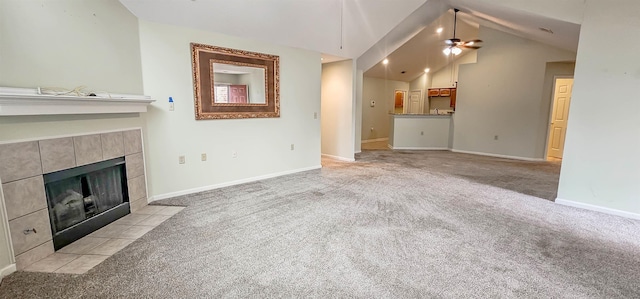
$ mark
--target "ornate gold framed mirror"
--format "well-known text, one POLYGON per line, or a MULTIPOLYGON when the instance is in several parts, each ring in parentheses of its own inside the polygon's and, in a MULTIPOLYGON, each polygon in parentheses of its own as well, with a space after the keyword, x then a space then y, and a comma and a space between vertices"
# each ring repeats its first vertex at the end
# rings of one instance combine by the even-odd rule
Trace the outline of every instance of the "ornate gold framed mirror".
POLYGON ((260 118, 272 118, 280 116, 279 97, 279 56, 194 43, 191 43, 196 120, 211 119, 260 118))

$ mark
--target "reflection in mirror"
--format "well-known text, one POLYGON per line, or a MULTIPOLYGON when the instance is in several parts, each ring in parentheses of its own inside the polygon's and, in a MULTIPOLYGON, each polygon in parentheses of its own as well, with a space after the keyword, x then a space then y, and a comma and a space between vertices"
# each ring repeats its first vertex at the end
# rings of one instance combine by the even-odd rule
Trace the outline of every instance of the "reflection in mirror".
POLYGON ((279 92, 280 88, 279 71, 279 56, 275 55, 220 47, 195 43, 191 43, 193 73, 195 118, 199 120, 210 119, 261 118, 275 118, 280 117, 280 105, 279 92))
POLYGON ((266 70, 264 67, 242 66, 213 62, 212 65, 214 85, 214 104, 226 104, 230 103, 237 104, 266 104, 265 87, 266 86, 265 75, 266 70))

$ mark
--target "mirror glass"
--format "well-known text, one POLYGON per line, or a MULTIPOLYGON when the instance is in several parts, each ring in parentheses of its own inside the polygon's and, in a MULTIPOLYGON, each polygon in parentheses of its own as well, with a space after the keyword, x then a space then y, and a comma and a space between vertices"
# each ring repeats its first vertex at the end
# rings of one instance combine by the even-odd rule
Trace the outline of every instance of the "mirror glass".
POLYGON ((266 104, 265 88, 266 84, 265 77, 266 68, 247 66, 241 66, 230 64, 218 63, 214 62, 212 65, 214 86, 214 104, 226 104, 230 103, 237 104, 266 104))
POLYGON ((270 54, 221 47, 195 43, 191 43, 193 75, 195 120, 253 118, 275 118, 280 117, 280 95, 279 56, 270 54))

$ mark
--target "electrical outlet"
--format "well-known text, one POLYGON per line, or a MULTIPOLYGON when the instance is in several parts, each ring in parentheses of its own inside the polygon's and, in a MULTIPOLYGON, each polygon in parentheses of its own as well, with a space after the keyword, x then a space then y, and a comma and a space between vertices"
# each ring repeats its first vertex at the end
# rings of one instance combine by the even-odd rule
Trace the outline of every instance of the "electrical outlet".
POLYGON ((237 153, 238 152, 234 151, 232 153, 232 158, 237 158, 237 153))
POLYGON ((290 148, 293 152, 294 148, 294 144, 291 144, 290 147, 290 148))
POLYGON ((201 161, 206 161, 207 159, 207 155, 206 153, 202 153, 201 156, 201 161))
POLYGON ((494 138, 494 140, 498 140, 498 135, 495 135, 494 138))
POLYGON ((185 156, 179 156, 179 164, 184 164, 186 163, 185 156))
POLYGON ((316 112, 314 112, 314 119, 317 119, 318 117, 318 113, 316 112))

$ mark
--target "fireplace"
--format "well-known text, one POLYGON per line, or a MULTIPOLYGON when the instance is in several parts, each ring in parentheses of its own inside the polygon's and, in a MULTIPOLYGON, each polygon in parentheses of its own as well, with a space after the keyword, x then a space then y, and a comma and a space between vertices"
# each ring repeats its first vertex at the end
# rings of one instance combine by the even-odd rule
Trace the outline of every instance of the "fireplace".
POLYGON ((126 174, 124 157, 113 159, 51 173, 44 175, 44 179, 48 209, 55 251, 124 216, 130 213, 126 174))

